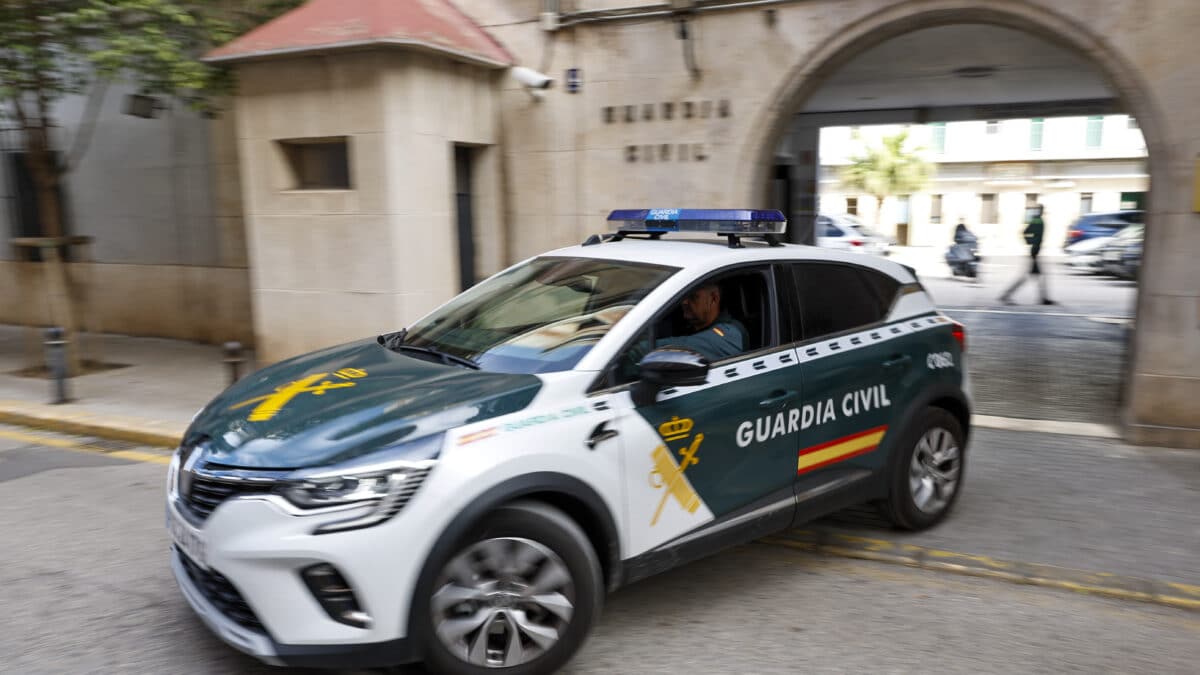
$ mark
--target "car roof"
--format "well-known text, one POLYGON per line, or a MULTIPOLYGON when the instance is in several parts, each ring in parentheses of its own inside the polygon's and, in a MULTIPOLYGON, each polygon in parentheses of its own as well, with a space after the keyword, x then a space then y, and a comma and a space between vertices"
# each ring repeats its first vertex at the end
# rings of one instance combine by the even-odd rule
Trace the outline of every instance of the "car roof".
POLYGON ((845 263, 871 268, 889 275, 903 283, 916 282, 915 274, 908 268, 900 264, 880 257, 811 246, 792 244, 772 246, 750 238, 742 239, 744 248, 730 248, 723 237, 696 239, 675 238, 669 235, 659 240, 632 238, 589 245, 576 245, 544 253, 540 256, 563 256, 625 261, 637 263, 655 264, 706 271, 738 263, 785 261, 812 261, 845 263))

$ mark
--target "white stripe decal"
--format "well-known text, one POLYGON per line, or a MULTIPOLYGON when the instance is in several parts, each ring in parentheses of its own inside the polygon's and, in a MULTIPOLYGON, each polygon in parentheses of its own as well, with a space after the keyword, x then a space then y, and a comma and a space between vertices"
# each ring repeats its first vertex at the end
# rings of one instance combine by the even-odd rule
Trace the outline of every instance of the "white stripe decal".
POLYGON ((797 357, 794 349, 790 348, 763 355, 758 355, 739 361, 715 365, 710 369, 708 381, 703 385, 665 389, 659 394, 658 401, 668 400, 738 380, 743 380, 789 367, 797 364, 797 357))
POLYGON ((726 364, 713 365, 708 380, 704 385, 664 389, 658 396, 657 401, 664 401, 698 392, 730 382, 768 373, 803 363, 813 362, 822 358, 884 343, 893 339, 935 328, 951 323, 948 317, 937 315, 902 319, 889 324, 796 348, 791 348, 726 364))

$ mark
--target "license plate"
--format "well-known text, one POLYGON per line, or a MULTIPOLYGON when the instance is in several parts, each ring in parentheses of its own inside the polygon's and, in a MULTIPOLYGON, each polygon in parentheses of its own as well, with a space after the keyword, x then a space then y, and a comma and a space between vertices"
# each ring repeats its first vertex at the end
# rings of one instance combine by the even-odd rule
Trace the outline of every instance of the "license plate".
POLYGON ((208 568, 206 544, 203 534, 197 529, 187 523, 172 509, 168 509, 168 516, 167 525, 170 536, 177 547, 194 562, 203 567, 208 568))

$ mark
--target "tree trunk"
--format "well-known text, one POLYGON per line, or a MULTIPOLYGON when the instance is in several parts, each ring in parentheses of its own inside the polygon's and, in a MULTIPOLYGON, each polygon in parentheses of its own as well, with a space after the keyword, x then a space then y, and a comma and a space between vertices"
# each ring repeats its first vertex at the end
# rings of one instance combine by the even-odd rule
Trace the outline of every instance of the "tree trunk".
POLYGON ((61 214, 57 190, 60 178, 60 169, 49 147, 48 130, 43 126, 26 129, 27 152, 26 156, 30 172, 35 188, 42 236, 58 237, 63 235, 61 214))
MULTIPOLYGON (((49 141, 49 134, 43 118, 43 125, 26 127, 26 160, 35 189, 42 237, 63 237, 62 217, 58 193, 62 172, 62 168, 52 153, 49 141)), ((42 263, 46 271, 45 282, 52 310, 52 320, 62 328, 68 343, 66 348, 67 352, 68 376, 82 375, 76 302, 72 296, 66 265, 69 246, 42 248, 42 263)))

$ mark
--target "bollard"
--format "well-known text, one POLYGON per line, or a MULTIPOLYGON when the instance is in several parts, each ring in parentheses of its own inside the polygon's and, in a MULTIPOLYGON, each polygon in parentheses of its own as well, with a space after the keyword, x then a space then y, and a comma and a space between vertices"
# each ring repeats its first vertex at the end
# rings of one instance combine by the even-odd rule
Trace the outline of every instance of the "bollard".
POLYGON ((63 329, 57 326, 46 329, 44 344, 46 348, 46 364, 52 384, 51 404, 63 404, 68 402, 66 378, 67 378, 67 362, 66 347, 68 342, 64 337, 63 329))
POLYGON ((224 362, 230 367, 230 385, 234 384, 240 379, 240 366, 247 360, 242 352, 243 349, 241 343, 236 341, 230 341, 223 344, 224 352, 224 362))

